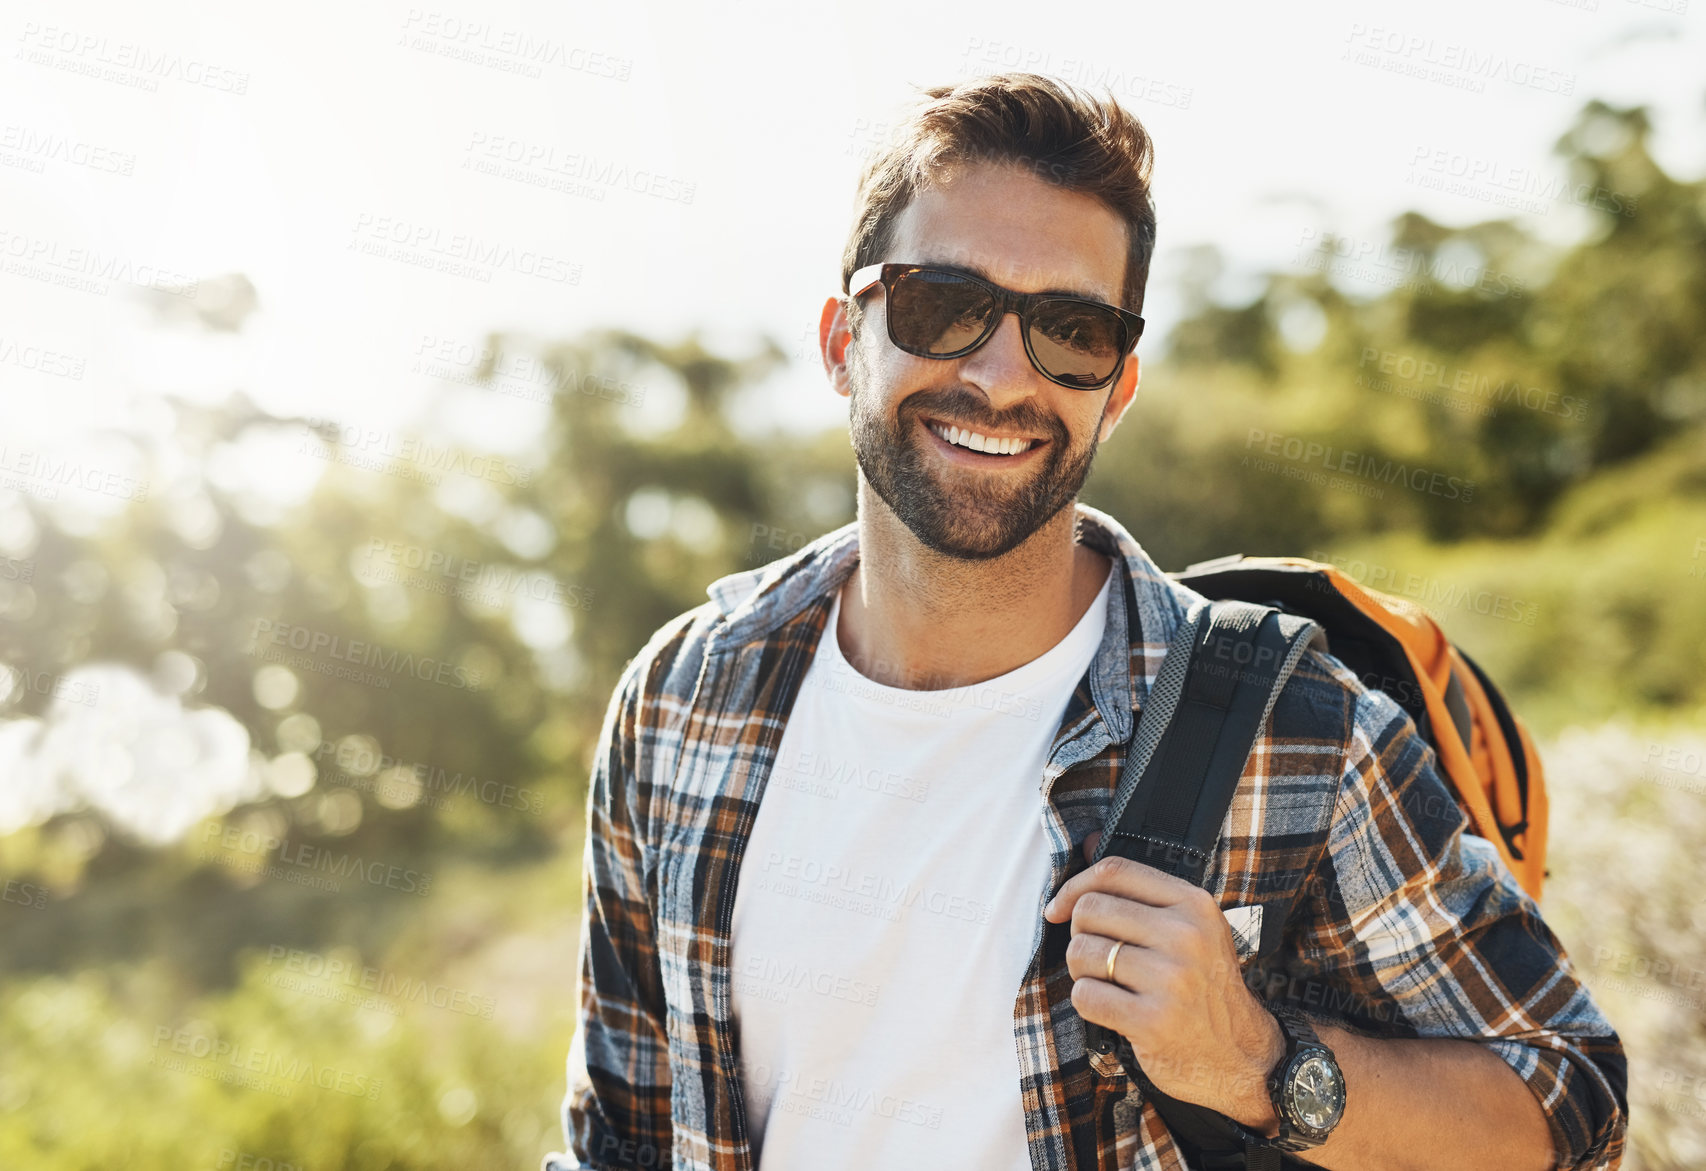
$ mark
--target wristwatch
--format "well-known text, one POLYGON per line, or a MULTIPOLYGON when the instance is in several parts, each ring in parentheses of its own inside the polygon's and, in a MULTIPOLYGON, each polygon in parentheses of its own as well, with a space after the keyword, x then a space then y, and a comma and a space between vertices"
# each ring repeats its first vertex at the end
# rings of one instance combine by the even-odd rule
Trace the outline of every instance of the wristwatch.
POLYGON ((1343 1117, 1346 1101, 1345 1078, 1331 1050, 1321 1042, 1307 1017, 1288 1006, 1268 1006, 1279 1025, 1286 1042, 1286 1051, 1267 1078, 1269 1093, 1280 1127, 1279 1134, 1269 1141, 1274 1146, 1287 1151, 1304 1151, 1323 1144, 1343 1117))

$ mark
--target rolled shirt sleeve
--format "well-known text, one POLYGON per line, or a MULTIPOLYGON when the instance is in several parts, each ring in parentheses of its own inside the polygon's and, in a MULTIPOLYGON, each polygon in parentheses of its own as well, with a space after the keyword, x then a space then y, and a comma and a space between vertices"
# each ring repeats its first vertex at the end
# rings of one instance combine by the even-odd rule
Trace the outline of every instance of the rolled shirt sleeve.
POLYGON ((1489 842, 1465 830, 1469 823, 1437 771, 1435 755, 1404 710, 1383 693, 1360 688, 1340 785, 1301 946, 1303 965, 1326 983, 1348 986, 1373 1017, 1411 1035, 1482 1040, 1520 1075, 1541 1104, 1553 1137, 1558 1168, 1613 1169, 1621 1161, 1627 1117, 1627 1064, 1620 1039, 1579 978, 1562 945, 1489 842))

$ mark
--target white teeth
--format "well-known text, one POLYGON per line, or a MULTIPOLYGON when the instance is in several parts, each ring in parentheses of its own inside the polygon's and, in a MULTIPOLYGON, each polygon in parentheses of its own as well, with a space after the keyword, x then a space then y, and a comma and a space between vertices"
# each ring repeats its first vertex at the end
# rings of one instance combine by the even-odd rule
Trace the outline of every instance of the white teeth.
POLYGON ((957 427, 932 424, 932 430, 950 443, 991 454, 1015 454, 1028 449, 1032 442, 1022 438, 1011 438, 995 439, 957 427))

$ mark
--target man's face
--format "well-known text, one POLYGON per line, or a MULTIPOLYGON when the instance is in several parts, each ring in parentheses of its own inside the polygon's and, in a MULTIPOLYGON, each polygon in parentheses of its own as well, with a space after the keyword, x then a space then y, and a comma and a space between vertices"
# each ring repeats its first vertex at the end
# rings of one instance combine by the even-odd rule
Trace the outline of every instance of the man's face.
MULTIPOLYGON (((1129 357, 1112 387, 1086 393, 1047 380, 1028 360, 1017 315, 1007 314, 994 335, 969 356, 947 361, 910 356, 887 338, 885 294, 866 293, 861 335, 846 348, 851 443, 866 482, 922 544, 937 552, 971 561, 999 557, 1022 543, 1075 499, 1088 475, 1096 450, 1131 400, 1137 381, 1137 357, 1129 357), (992 456, 952 443, 936 432, 941 427, 960 427, 992 438, 1015 437, 1041 441, 1020 454, 992 456)), ((1118 305, 1127 247, 1126 226, 1114 211, 1089 196, 1055 187, 1018 168, 983 165, 961 170, 950 184, 923 191, 897 220, 894 248, 885 260, 956 265, 1020 292, 1067 290, 1118 305)))

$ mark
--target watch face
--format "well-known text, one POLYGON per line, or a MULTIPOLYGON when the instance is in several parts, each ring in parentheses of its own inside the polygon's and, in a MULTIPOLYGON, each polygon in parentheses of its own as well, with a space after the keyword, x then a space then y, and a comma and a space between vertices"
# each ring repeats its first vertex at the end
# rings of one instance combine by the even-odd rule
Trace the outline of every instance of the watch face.
POLYGON ((1296 1067, 1291 1080, 1290 1099, 1298 1119, 1306 1128, 1325 1132, 1335 1126, 1343 1112, 1345 1104, 1344 1084, 1335 1064, 1317 1053, 1307 1057, 1296 1067))

